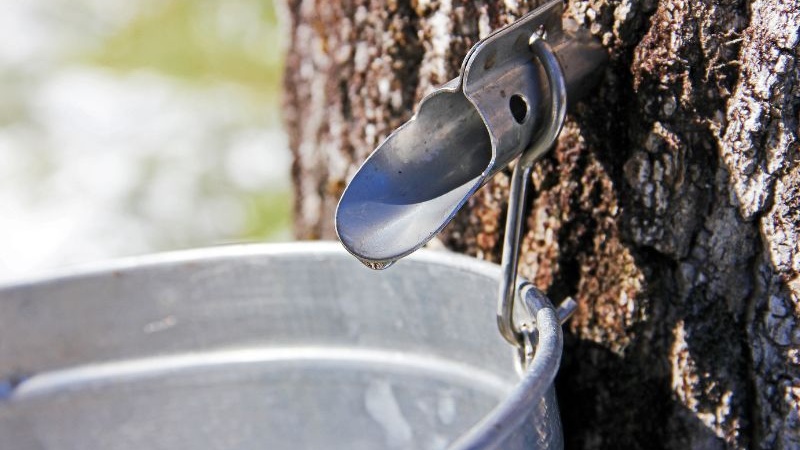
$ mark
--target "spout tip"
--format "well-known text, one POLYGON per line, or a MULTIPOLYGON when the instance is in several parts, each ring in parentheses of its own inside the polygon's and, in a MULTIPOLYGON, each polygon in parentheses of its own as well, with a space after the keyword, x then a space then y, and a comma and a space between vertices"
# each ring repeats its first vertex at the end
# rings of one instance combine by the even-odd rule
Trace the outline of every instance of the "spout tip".
POLYGON ((424 196, 408 194, 409 189, 431 193, 430 186, 423 183, 410 183, 399 186, 392 184, 383 187, 359 178, 354 179, 340 200, 335 219, 337 235, 346 249, 369 267, 378 270, 387 268, 394 262, 418 249, 435 236, 451 219, 471 194, 479 187, 484 176, 482 174, 467 182, 431 196, 424 196))

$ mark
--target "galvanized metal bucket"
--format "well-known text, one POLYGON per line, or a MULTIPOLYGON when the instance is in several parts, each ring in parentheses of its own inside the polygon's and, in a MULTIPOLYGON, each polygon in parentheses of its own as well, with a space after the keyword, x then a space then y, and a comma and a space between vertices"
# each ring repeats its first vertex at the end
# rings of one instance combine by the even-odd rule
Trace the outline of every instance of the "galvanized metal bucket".
POLYGON ((562 435, 553 386, 561 351, 561 333, 553 307, 534 289, 524 296, 537 324, 535 356, 522 377, 518 373, 517 355, 498 333, 494 318, 500 269, 495 265, 443 252, 421 251, 384 272, 368 271, 335 243, 224 247, 148 257, 0 288, 0 449, 312 449, 562 448, 562 435))

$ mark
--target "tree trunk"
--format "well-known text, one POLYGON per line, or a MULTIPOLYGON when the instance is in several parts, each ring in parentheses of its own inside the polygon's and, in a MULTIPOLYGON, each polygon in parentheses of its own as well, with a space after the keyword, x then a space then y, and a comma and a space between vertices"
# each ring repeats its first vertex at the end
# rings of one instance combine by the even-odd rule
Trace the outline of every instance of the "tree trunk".
MULTIPOLYGON (((557 301, 570 295, 579 302, 579 310, 566 327, 566 345, 557 387, 568 448, 800 448, 800 159, 798 117, 800 110, 800 1, 569 0, 564 13, 597 35, 611 55, 604 80, 591 96, 574 107, 556 149, 535 167, 519 270, 557 301)), ((377 0, 371 1, 289 0, 292 25, 286 75, 286 120, 295 157, 296 233, 300 239, 334 238, 333 215, 339 196, 361 162, 394 129, 409 118, 419 100, 438 85, 455 77, 466 52, 477 40, 535 7, 535 2, 472 0, 377 0)), ((505 171, 478 192, 439 237, 448 248, 492 261, 499 261, 509 177, 505 171)))

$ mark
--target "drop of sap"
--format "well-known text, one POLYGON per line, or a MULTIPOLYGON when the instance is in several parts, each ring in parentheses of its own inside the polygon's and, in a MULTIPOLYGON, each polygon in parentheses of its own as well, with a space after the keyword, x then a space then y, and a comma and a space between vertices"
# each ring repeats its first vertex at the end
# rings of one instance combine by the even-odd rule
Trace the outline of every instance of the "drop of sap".
POLYGON ((397 261, 374 261, 366 259, 358 258, 362 263, 369 268, 375 270, 384 270, 392 265, 397 261))

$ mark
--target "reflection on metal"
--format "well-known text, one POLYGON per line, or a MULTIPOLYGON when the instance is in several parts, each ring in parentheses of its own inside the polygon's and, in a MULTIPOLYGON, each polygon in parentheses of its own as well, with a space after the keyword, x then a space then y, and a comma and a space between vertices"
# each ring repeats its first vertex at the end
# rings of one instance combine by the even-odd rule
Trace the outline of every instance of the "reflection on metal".
POLYGON ((335 243, 223 247, 142 258, 0 288, 0 449, 106 448, 120 450, 151 448, 200 449, 262 448, 283 449, 559 449, 563 441, 553 384, 562 348, 558 314, 541 293, 521 282, 523 321, 537 324, 526 369, 519 375, 514 353, 497 332, 491 317, 493 305, 485 300, 495 295, 502 273, 497 265, 450 253, 421 251, 389 272, 366 271, 335 243), (153 332, 147 325, 169 316, 172 326, 153 332))

